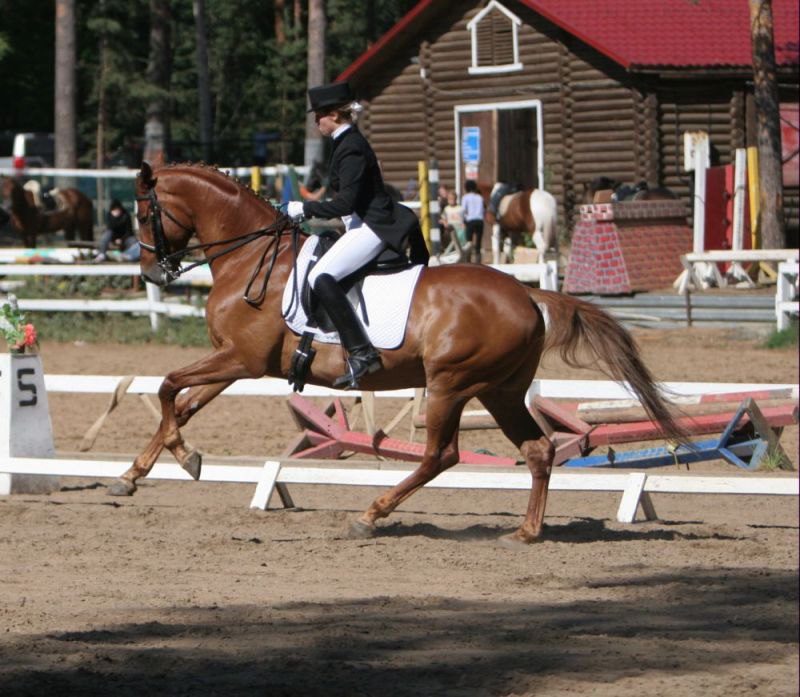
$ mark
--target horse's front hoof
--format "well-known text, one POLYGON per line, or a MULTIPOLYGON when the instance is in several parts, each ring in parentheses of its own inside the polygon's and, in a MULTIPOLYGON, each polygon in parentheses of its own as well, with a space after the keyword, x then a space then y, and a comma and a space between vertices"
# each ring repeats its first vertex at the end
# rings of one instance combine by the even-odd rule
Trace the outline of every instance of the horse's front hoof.
POLYGON ((375 526, 364 522, 360 520, 351 521, 349 533, 350 539, 368 539, 374 536, 375 532, 375 526))
POLYGON ((123 479, 118 479, 108 487, 107 494, 111 496, 131 496, 135 492, 137 488, 135 483, 131 481, 123 479))
POLYGON ((186 458, 185 462, 181 463, 181 467, 195 480, 199 480, 202 466, 202 454, 195 450, 194 449, 186 458))
POLYGON ((518 530, 518 531, 501 537, 498 541, 500 546, 509 549, 521 549, 526 547, 531 544, 543 541, 541 534, 535 536, 523 533, 518 530))

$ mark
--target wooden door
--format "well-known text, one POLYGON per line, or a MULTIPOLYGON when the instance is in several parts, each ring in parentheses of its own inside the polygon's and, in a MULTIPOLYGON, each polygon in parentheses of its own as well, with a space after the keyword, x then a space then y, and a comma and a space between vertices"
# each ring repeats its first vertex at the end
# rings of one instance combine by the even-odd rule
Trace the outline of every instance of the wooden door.
POLYGON ((537 158, 538 146, 536 124, 536 110, 532 108, 520 108, 518 109, 502 109, 498 111, 497 146, 497 181, 515 185, 522 189, 533 189, 539 186, 537 171, 537 158))

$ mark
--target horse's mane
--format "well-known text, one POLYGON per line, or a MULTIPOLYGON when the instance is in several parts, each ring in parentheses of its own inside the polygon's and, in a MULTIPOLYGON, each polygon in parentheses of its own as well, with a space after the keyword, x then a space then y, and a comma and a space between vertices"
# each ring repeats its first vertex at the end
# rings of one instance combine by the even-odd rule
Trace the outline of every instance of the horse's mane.
POLYGON ((201 162, 172 162, 160 166, 158 170, 154 171, 154 176, 158 176, 158 172, 166 170, 171 170, 179 168, 186 168, 194 170, 200 170, 208 174, 213 177, 218 177, 235 185, 240 190, 245 191, 247 195, 252 197, 259 202, 266 205, 273 212, 279 212, 275 206, 266 198, 228 173, 220 169, 216 166, 201 162))

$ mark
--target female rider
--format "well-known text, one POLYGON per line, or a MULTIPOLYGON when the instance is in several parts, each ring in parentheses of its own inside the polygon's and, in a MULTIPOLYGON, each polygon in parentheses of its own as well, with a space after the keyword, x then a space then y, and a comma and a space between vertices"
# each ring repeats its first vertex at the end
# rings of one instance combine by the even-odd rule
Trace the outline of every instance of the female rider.
POLYGON ((329 183, 334 197, 327 201, 290 201, 286 213, 293 218, 342 218, 346 231, 316 264, 309 275, 309 283, 330 317, 347 352, 346 373, 335 380, 334 386, 356 389, 360 378, 381 368, 380 355, 373 346, 339 283, 343 279, 374 260, 384 251, 391 250, 404 256, 408 245, 412 263, 428 264, 428 253, 417 217, 410 209, 394 202, 386 191, 377 158, 369 143, 354 124, 357 114, 363 108, 356 100, 348 82, 313 87, 308 92, 310 106, 321 134, 333 138, 333 152, 331 157, 329 183))

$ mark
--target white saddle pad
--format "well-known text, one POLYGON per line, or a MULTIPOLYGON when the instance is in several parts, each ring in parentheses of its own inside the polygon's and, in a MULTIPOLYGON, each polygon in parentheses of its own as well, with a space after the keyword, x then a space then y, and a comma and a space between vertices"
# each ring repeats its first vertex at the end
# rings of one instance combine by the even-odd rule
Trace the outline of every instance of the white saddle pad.
MULTIPOLYGON (((355 287, 348 293, 348 297, 374 346, 383 349, 394 349, 402 344, 414 290, 423 266, 418 265, 396 272, 371 275, 365 278, 360 295, 355 287)), ((282 301, 282 313, 289 328, 295 333, 314 332, 315 340, 325 343, 340 343, 338 332, 323 333, 318 329, 307 325, 308 318, 297 295, 306 276, 308 266, 316 247, 319 238, 312 236, 304 244, 298 256, 296 269, 300 280, 296 286, 293 271, 285 288, 282 301)))

